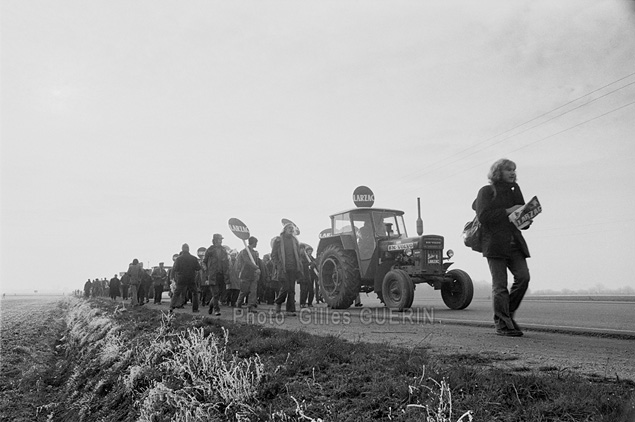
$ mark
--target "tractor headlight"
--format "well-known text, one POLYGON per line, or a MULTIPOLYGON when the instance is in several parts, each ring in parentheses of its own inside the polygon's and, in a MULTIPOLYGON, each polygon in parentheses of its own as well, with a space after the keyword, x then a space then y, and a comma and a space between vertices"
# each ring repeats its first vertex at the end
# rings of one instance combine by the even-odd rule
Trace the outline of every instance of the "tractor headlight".
POLYGON ((452 258, 454 254, 454 253, 452 249, 448 249, 446 253, 448 258, 452 258))

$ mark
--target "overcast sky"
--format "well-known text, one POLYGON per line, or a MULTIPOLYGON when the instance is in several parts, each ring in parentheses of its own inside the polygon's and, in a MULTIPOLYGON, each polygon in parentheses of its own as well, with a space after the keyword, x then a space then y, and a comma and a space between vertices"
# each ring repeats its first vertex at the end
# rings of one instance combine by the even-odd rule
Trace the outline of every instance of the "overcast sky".
POLYGON ((490 281, 486 260, 461 244, 461 227, 474 216, 471 205, 492 163, 503 156, 516 162, 519 183, 527 201, 536 194, 544 208, 526 235, 531 253, 531 290, 634 287, 635 227, 635 3, 631 1, 289 1, 13 1, 1 3, 1 291, 80 289, 87 278, 111 278, 136 258, 150 266, 170 259, 186 241, 193 250, 210 245, 212 233, 222 233, 228 246, 242 249, 242 242, 228 230, 228 218, 240 218, 260 241, 258 251, 268 253, 270 239, 281 232, 281 218, 291 219, 301 228, 300 240, 317 247, 319 231, 329 226, 329 215, 354 206, 351 197, 356 186, 367 185, 375 192, 375 206, 404 209, 410 235, 416 235, 417 197, 421 198, 425 232, 445 236, 445 247, 455 250, 454 267, 467 271, 475 281, 490 281))

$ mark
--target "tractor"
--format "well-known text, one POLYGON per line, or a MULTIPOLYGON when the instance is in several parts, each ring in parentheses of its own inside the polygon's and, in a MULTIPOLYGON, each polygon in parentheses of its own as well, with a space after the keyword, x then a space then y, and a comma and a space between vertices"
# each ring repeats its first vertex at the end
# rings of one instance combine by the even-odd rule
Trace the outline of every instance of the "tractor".
POLYGON ((473 296, 473 284, 469 274, 459 269, 447 270, 452 264, 453 251, 449 250, 443 256, 444 238, 438 235, 423 235, 420 211, 417 227, 418 237, 408 237, 402 210, 370 207, 355 208, 331 215, 331 228, 321 231, 316 260, 321 293, 328 305, 335 309, 346 309, 350 307, 359 293, 375 292, 386 307, 400 311, 409 309, 413 304, 415 284, 426 283, 440 291, 444 303, 451 309, 458 310, 468 308, 473 296))

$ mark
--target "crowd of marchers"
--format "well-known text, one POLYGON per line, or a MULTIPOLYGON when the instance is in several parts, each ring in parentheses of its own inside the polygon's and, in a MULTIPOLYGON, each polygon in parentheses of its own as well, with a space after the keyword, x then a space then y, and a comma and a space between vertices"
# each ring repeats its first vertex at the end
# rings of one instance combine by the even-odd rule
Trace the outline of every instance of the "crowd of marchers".
POLYGON ((290 223, 283 226, 282 232, 270 241, 271 251, 260 258, 257 248, 258 238, 251 236, 243 250, 234 250, 224 245, 222 234, 213 234, 211 246, 198 248, 197 256, 192 255, 188 244, 182 244, 180 253, 174 255, 172 267, 166 267, 162 261, 156 267, 145 269, 139 259, 134 259, 129 265, 127 270, 109 280, 88 280, 84 287, 84 297, 109 296, 113 301, 122 296, 123 301, 130 301, 131 306, 142 306, 153 300, 153 304, 162 304, 166 292, 170 312, 191 302, 192 313, 200 312, 198 306, 207 307, 210 315, 221 316, 221 307, 246 307, 249 312, 258 312, 258 304, 275 305, 276 313, 284 313, 289 316, 296 316, 296 282, 300 287, 300 307, 312 307, 314 303, 322 302, 318 284, 316 265, 311 246, 297 240, 297 227, 290 223))
MULTIPOLYGON (((126 285, 131 292, 131 304, 142 305, 151 293, 160 304, 162 292, 170 286, 170 312, 192 300, 192 310, 198 313, 199 295, 204 306, 209 306, 209 314, 220 315, 220 305, 241 306, 246 303, 250 311, 257 312, 257 303, 275 303, 277 314, 284 303, 286 314, 295 315, 295 283, 300 282, 300 306, 311 306, 315 294, 320 291, 316 287, 316 270, 310 246, 300 243, 295 236, 300 233, 296 226, 290 222, 284 225, 282 232, 271 241, 271 253, 260 259, 256 249, 257 239, 250 236, 248 245, 241 253, 231 254, 222 245, 222 235, 214 234, 210 248, 202 248, 198 258, 191 255, 187 244, 182 245, 181 254, 175 255, 173 267, 167 272, 162 265, 148 273, 135 258, 120 282, 116 276, 109 283, 109 294, 116 299, 119 284, 123 296, 126 285)), ((515 320, 515 315, 527 291, 530 279, 527 260, 530 256, 528 246, 521 231, 529 228, 532 220, 527 225, 517 226, 513 221, 512 214, 522 209, 525 201, 517 180, 516 163, 504 158, 493 163, 487 175, 489 184, 480 188, 472 206, 476 214, 478 247, 470 246, 481 253, 487 260, 492 279, 492 298, 496 335, 518 337, 524 334, 515 320), (513 285, 508 289, 508 271, 513 274, 513 285)), ((89 279, 85 287, 86 297, 106 290, 106 282, 97 280, 92 284, 89 279)), ((354 305, 361 306, 359 295, 354 305)))

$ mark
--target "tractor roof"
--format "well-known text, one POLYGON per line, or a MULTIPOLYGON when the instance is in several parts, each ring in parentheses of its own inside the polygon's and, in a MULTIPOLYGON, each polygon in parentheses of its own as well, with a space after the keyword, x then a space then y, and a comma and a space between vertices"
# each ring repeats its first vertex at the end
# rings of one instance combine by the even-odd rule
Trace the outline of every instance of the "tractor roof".
POLYGON ((342 211, 331 215, 330 217, 334 217, 335 216, 340 215, 351 212, 363 212, 370 211, 381 212, 385 212, 392 213, 398 215, 403 215, 404 211, 393 209, 383 208, 361 207, 356 207, 358 208, 354 208, 342 211))

